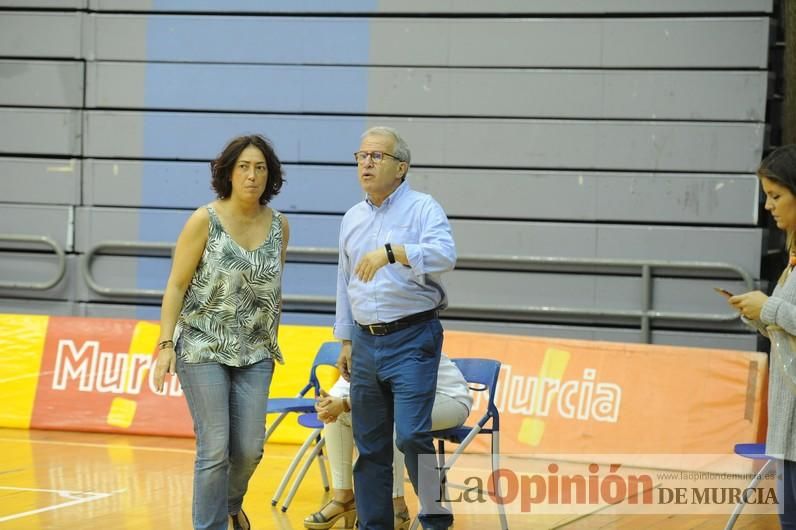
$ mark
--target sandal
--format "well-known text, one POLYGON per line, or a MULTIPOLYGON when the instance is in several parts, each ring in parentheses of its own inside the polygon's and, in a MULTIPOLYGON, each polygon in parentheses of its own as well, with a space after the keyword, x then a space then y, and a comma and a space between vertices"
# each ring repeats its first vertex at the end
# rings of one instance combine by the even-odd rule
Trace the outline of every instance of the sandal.
POLYGON ((394 530, 409 530, 411 521, 408 510, 408 508, 398 512, 394 512, 394 530))
POLYGON ((326 530, 332 527, 340 518, 344 518, 345 528, 352 528, 356 515, 355 500, 353 499, 345 503, 339 501, 332 498, 328 503, 323 506, 320 511, 314 513, 305 518, 304 525, 307 529, 314 530, 326 530), (331 504, 342 507, 342 511, 327 518, 323 513, 323 509, 331 504))
POLYGON ((229 515, 231 519, 232 525, 233 530, 250 530, 251 526, 250 522, 244 511, 241 509, 238 513, 229 515), (240 517, 242 516, 245 526, 241 524, 240 517))

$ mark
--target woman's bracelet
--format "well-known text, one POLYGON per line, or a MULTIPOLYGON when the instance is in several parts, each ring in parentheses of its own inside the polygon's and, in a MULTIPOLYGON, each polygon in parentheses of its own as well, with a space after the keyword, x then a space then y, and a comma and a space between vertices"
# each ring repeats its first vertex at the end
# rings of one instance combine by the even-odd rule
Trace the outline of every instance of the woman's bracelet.
POLYGON ((161 350, 168 348, 173 348, 174 346, 173 340, 163 340, 158 343, 158 349, 161 350))

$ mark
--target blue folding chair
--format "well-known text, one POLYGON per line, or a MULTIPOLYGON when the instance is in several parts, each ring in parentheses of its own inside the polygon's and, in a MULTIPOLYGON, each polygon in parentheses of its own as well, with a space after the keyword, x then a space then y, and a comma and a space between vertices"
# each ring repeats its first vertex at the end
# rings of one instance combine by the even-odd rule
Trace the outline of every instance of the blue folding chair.
MULTIPOLYGON (((447 492, 447 473, 474 438, 480 434, 491 435, 491 454, 492 476, 497 477, 496 471, 500 469, 499 457, 500 453, 499 432, 499 412, 494 403, 496 388, 501 365, 498 360, 470 358, 456 358, 452 360, 462 373, 471 392, 488 392, 488 401, 486 413, 472 426, 463 425, 459 427, 437 431, 431 433, 438 442, 438 466, 440 470, 440 480, 445 499, 449 498, 447 492), (458 444, 457 448, 446 460, 445 449, 445 441, 458 444)), ((508 525, 503 505, 498 502, 498 510, 502 530, 508 530, 508 525)), ((494 486, 496 498, 500 498, 499 480, 495 480, 494 486)), ((412 530, 416 529, 419 524, 419 519, 415 518, 412 525, 412 530)))
MULTIPOLYGON (((325 491, 329 491, 328 482, 325 477, 326 473, 325 458, 323 453, 323 449, 325 445, 325 439, 322 435, 324 424, 318 418, 316 413, 303 413, 298 418, 298 424, 312 430, 299 450, 291 463, 291 467, 286 471, 283 481, 291 475, 300 461, 307 452, 311 444, 315 443, 314 447, 305 460, 297 474, 281 508, 282 513, 287 510, 307 472, 313 461, 317 458, 321 469, 322 480, 324 480, 325 491)), ((286 482, 280 484, 280 488, 284 489, 286 482)), ((279 494, 274 497, 281 495, 281 490, 278 490, 279 494)))
MULTIPOLYGON (((279 415, 267 430, 265 440, 266 442, 288 414, 295 413, 299 414, 314 413, 315 397, 319 395, 320 385, 317 375, 317 369, 321 366, 328 366, 335 367, 341 348, 341 342, 325 342, 321 346, 316 355, 311 368, 308 382, 295 397, 283 398, 269 398, 265 414, 279 413, 279 415)), ((322 439, 319 435, 322 429, 317 431, 316 437, 308 437, 302 445, 286 471, 271 501, 272 506, 276 506, 297 466, 311 444, 315 440, 318 460, 320 467, 322 481, 325 491, 329 491, 329 483, 322 451, 322 439)), ((281 511, 286 511, 287 507, 292 499, 292 494, 283 506, 281 511)))
MULTIPOLYGON (((775 466, 776 460, 765 453, 765 443, 743 443, 741 444, 736 444, 733 451, 740 456, 757 460, 765 460, 765 463, 748 484, 747 489, 754 489, 762 478, 767 473, 771 466, 775 466)), ((735 507, 725 527, 725 530, 731 530, 746 504, 743 494, 735 507)))

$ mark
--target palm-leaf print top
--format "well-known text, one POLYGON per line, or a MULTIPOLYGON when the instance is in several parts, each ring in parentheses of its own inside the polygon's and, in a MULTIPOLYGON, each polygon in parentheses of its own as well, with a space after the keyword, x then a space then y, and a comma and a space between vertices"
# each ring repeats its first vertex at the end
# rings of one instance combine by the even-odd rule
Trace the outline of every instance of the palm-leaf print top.
POLYGON ((277 329, 280 318, 281 286, 282 268, 281 264, 282 232, 281 214, 274 209, 272 223, 265 243, 250 252, 236 243, 224 229, 212 206, 207 205, 210 219, 207 244, 185 295, 178 325, 180 332, 180 356, 187 363, 216 362, 231 366, 246 366, 268 358, 284 363, 277 342, 277 329))

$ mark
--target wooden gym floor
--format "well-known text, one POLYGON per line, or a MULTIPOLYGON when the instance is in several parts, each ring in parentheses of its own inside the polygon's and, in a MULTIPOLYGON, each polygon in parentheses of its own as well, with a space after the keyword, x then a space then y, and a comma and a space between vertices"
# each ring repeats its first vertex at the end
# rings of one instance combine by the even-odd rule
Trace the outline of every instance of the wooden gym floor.
MULTIPOLYGON (((47 431, 0 429, 0 530, 76 530, 99 529, 148 530, 191 530, 190 512, 192 488, 193 440, 185 439, 47 431)), ((286 513, 272 507, 270 499, 297 448, 289 445, 268 445, 263 459, 251 482, 244 506, 255 530, 300 530, 305 516, 319 507, 326 497, 321 488, 317 465, 313 466, 286 513)), ((509 527, 513 530, 557 529, 568 530, 636 530, 719 530, 724 528, 728 515, 601 515, 597 513, 585 516, 509 515, 509 527)), ((460 515, 456 517, 454 530, 489 530, 499 528, 497 515, 460 515)), ((773 530, 779 527, 776 515, 744 515, 735 524, 735 530, 773 530)))

